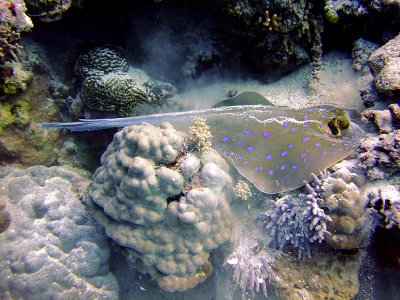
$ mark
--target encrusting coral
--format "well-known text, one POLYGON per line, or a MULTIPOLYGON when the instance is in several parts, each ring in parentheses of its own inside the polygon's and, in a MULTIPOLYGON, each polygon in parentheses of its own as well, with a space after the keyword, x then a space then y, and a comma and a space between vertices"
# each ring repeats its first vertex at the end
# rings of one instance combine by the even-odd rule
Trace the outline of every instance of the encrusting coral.
POLYGON ((119 291, 118 283, 113 274, 109 272, 108 263, 110 248, 102 229, 90 215, 87 206, 91 203, 82 203, 81 194, 85 192, 89 183, 87 178, 67 169, 60 167, 52 167, 37 166, 26 169, 0 168, 0 184, 1 196, 6 203, 6 208, 10 217, 8 229, 0 233, 0 299, 9 299, 117 299, 119 291))
POLYGON ((320 205, 328 210, 328 214, 332 221, 327 224, 327 231, 325 235, 325 241, 332 247, 336 249, 354 249, 361 248, 366 246, 373 228, 373 224, 368 205, 368 201, 364 194, 364 188, 365 180, 357 166, 357 160, 345 160, 330 168, 326 175, 316 181, 313 189, 316 194, 324 200, 320 205))
POLYGON ((47 22, 56 21, 61 19, 63 14, 74 5, 79 6, 79 0, 25 0, 26 4, 28 8, 28 12, 30 16, 39 17, 41 21, 47 22))
POLYGON ((395 128, 398 128, 399 122, 400 110, 397 104, 389 104, 389 110, 368 110, 363 113, 364 117, 371 121, 373 121, 381 134, 374 136, 368 137, 362 141, 359 150, 360 154, 359 155, 360 165, 366 170, 368 178, 372 180, 378 180, 387 178, 399 171, 400 155, 399 151, 400 139, 400 130, 395 128))
POLYGON ((384 226, 388 229, 395 227, 400 228, 400 194, 398 186, 389 185, 385 185, 379 186, 379 185, 368 192, 368 197, 370 202, 370 206, 377 210, 382 217, 384 226))
POLYGON ((191 140, 168 123, 162 123, 160 128, 149 124, 128 126, 117 133, 101 160, 102 166, 94 173, 94 182, 90 190, 90 197, 99 206, 95 211, 95 217, 105 229, 108 236, 118 244, 124 247, 124 251, 130 264, 141 272, 150 274, 163 289, 170 291, 183 291, 193 287, 207 278, 211 273, 211 265, 208 261, 210 252, 229 239, 231 232, 231 219, 226 187, 232 185, 226 162, 214 151, 188 153, 185 147, 185 143, 191 144, 191 140))
POLYGON ((388 95, 398 94, 400 91, 400 79, 399 75, 400 65, 400 35, 391 40, 380 48, 376 50, 372 53, 368 59, 368 62, 374 77, 375 86, 378 91, 388 95))

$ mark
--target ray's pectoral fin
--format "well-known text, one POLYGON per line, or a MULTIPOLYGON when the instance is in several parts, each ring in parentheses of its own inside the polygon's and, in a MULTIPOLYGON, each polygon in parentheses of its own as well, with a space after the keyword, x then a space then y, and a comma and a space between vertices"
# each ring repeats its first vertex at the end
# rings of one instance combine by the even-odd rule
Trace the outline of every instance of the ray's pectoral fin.
POLYGON ((282 110, 275 109, 278 117, 261 120, 250 116, 225 121, 224 126, 219 125, 217 129, 213 129, 213 146, 221 155, 230 159, 239 173, 250 181, 261 191, 267 193, 275 193, 287 191, 303 186, 304 182, 312 180, 312 174, 317 174, 349 155, 354 147, 354 140, 350 131, 350 122, 346 114, 319 108, 319 111, 311 113, 307 110, 293 110, 281 108, 282 110))

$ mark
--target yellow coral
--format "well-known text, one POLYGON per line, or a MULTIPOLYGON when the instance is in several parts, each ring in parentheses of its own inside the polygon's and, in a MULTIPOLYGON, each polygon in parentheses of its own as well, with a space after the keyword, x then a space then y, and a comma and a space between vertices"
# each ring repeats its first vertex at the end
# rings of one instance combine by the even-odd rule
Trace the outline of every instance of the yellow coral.
POLYGON ((271 16, 270 17, 270 13, 267 9, 264 14, 265 20, 263 23, 263 25, 267 27, 270 31, 274 30, 278 30, 281 25, 282 18, 277 16, 278 15, 274 14, 271 16))
POLYGON ((195 144, 196 151, 197 150, 201 152, 206 152, 210 150, 212 145, 211 141, 212 135, 210 131, 209 130, 210 127, 206 124, 206 120, 203 118, 199 117, 195 117, 192 121, 192 126, 189 127, 190 140, 195 144))

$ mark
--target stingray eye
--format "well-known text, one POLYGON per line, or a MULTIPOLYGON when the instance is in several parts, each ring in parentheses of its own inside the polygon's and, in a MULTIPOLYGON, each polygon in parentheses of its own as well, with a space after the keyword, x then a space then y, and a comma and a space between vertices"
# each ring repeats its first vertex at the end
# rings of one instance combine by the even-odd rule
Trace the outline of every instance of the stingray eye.
POLYGON ((337 118, 334 118, 330 120, 327 125, 328 125, 329 128, 332 135, 336 137, 337 136, 340 134, 340 130, 339 130, 337 122, 337 118))
POLYGON ((346 116, 339 116, 335 119, 337 119, 337 123, 340 128, 345 129, 349 128, 350 124, 349 118, 346 116))

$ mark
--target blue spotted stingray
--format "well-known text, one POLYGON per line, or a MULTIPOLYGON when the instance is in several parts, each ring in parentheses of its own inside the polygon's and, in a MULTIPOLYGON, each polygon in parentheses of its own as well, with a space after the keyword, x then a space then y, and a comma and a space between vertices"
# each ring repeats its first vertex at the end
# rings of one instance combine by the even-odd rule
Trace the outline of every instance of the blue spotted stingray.
POLYGON ((251 182, 261 191, 267 193, 278 193, 298 188, 313 178, 312 174, 317 174, 348 156, 357 144, 363 132, 357 125, 351 122, 346 111, 340 108, 324 105, 300 109, 268 105, 268 101, 264 97, 266 105, 247 105, 252 99, 252 95, 257 95, 257 103, 263 103, 260 95, 253 93, 246 93, 244 99, 242 94, 232 99, 231 103, 244 105, 225 106, 202 110, 113 119, 95 119, 69 123, 44 123, 40 126, 47 128, 65 128, 76 131, 95 130, 113 127, 121 127, 145 122, 155 124, 167 121, 173 123, 177 129, 186 130, 190 125, 190 121, 195 117, 201 117, 205 118, 212 134, 212 147, 223 156, 229 158, 239 173, 251 182))

